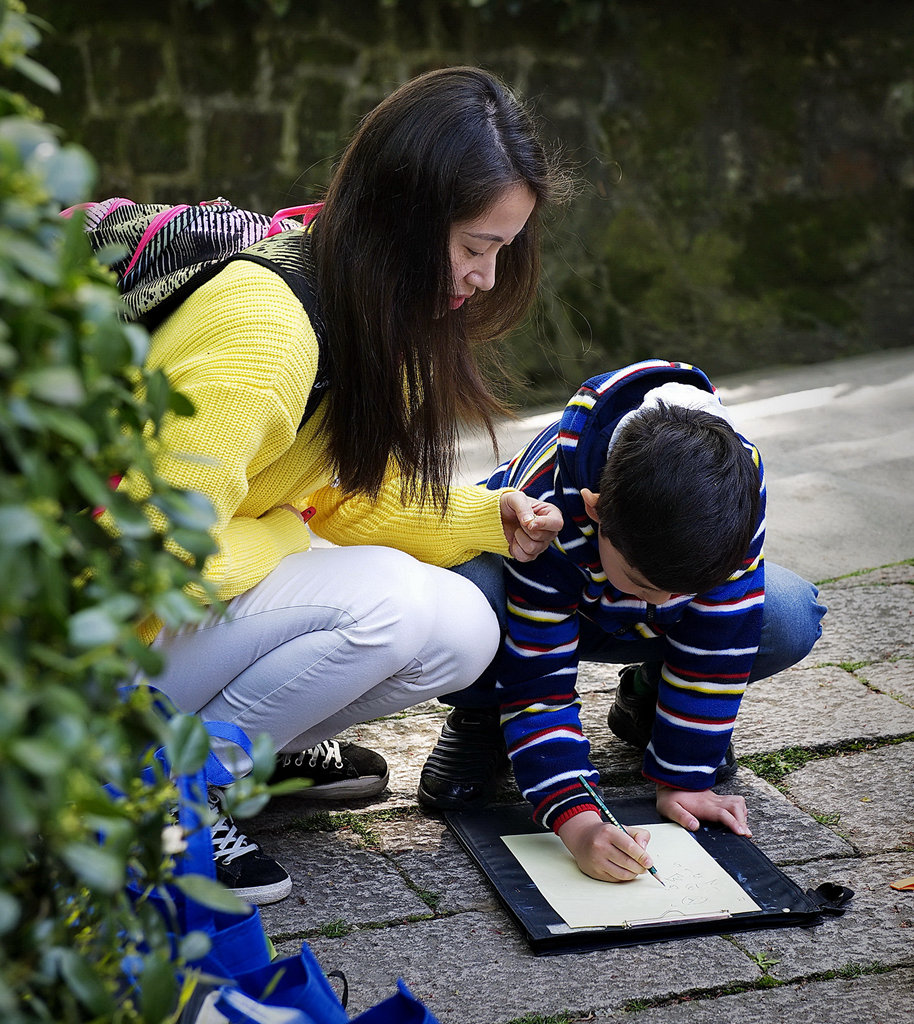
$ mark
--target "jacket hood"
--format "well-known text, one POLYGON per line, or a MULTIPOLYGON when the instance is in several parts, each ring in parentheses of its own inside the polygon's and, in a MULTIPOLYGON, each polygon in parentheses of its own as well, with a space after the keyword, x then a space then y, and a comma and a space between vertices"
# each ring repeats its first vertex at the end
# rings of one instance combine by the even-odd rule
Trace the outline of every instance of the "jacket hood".
POLYGON ((641 405, 647 392, 669 382, 688 384, 715 395, 716 390, 704 373, 690 364, 651 359, 593 377, 586 381, 566 406, 559 424, 557 459, 567 498, 569 485, 576 491, 586 487, 596 492, 612 434, 622 417, 641 405))

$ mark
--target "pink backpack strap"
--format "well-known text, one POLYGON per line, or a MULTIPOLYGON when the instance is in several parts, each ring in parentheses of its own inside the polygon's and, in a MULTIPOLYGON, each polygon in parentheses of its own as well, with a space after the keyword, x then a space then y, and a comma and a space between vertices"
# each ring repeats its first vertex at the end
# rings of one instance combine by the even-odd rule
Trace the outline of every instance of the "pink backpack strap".
POLYGON ((303 226, 308 226, 324 205, 320 202, 303 206, 285 208, 276 212, 271 219, 269 227, 265 237, 270 237, 281 232, 280 221, 287 218, 301 215, 303 226))
POLYGON ((127 205, 137 205, 134 201, 121 197, 116 197, 97 202, 87 202, 76 204, 61 211, 59 215, 69 220, 77 210, 92 211, 87 219, 87 228, 94 228, 103 219, 118 208, 127 205))
POLYGON ((128 265, 122 274, 124 278, 130 273, 146 246, 157 232, 168 223, 184 211, 190 208, 188 204, 183 204, 172 207, 161 212, 154 217, 145 230, 138 244, 128 265))

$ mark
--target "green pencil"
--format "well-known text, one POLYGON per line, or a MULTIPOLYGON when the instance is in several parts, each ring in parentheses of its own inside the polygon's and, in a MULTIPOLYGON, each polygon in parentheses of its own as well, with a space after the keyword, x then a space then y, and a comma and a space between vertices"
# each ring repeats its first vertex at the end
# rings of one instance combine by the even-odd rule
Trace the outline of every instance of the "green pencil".
MULTIPOLYGON (((578 776, 579 781, 587 791, 608 821, 627 835, 631 836, 627 829, 620 823, 610 811, 602 799, 586 779, 581 775, 578 776)), ((661 885, 665 885, 653 865, 648 870, 658 881, 661 885)))

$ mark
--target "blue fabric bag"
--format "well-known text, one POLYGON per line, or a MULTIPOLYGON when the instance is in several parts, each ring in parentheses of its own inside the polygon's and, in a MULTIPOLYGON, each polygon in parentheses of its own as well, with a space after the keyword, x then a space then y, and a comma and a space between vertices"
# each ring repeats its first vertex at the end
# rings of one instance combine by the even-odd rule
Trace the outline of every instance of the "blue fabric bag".
POLYGON ((398 991, 392 996, 352 1019, 352 1024, 440 1024, 422 1002, 414 997, 402 980, 398 979, 398 991))
MULTIPOLYGON (((192 898, 175 885, 163 893, 146 894, 145 899, 159 910, 169 928, 175 954, 179 939, 193 931, 205 932, 210 942, 210 951, 187 966, 201 973, 196 990, 180 1016, 180 1024, 349 1024, 350 1019, 345 1009, 346 994, 340 1000, 306 942, 296 955, 271 960, 271 951, 257 907, 249 906, 240 914, 221 913, 192 898)), ((197 875, 216 880, 210 830, 203 825, 197 809, 207 806, 207 785, 224 786, 234 781, 234 776, 211 751, 204 769, 194 775, 177 776, 174 780, 179 796, 178 821, 185 831, 187 846, 174 868, 177 876, 197 875)), ((411 994, 405 984, 399 980, 397 993, 352 1020, 360 1024, 439 1024, 424 1005, 411 994)), ((212 722, 205 724, 212 737, 236 745, 249 757, 253 747, 244 731, 230 723, 212 722)), ((135 883, 129 888, 136 899, 142 890, 135 883)))

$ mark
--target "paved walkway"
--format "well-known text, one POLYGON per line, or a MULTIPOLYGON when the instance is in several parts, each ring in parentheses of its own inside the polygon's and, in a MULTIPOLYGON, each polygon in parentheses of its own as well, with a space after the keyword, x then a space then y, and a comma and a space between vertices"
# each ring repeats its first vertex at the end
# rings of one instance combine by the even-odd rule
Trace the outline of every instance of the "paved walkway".
MULTIPOLYGON (((403 715, 350 730, 350 736, 383 752, 391 764, 390 788, 377 803, 322 807, 295 797, 275 801, 248 829, 291 871, 296 885, 290 898, 263 911, 264 922, 281 953, 290 953, 306 938, 326 970, 342 969, 348 977, 352 1015, 388 996, 401 976, 444 1024, 563 1024, 625 1020, 631 1024, 749 1024, 796 1019, 808 1024, 914 1021, 914 892, 893 891, 889 883, 914 872, 914 350, 724 381, 721 390, 743 430, 759 444, 769 475, 769 557, 818 581, 829 611, 822 640, 804 663, 750 688, 733 737, 742 765, 730 789, 746 796, 756 844, 804 888, 835 880, 857 893, 845 915, 811 929, 786 928, 552 957, 533 956, 485 881, 440 820, 419 812, 414 799, 419 770, 445 715, 436 703, 423 704, 403 715)), ((650 792, 638 773, 638 758, 608 732, 604 719, 617 678, 613 667, 588 666, 581 677, 586 723, 598 768, 627 795, 650 792)), ((537 429, 537 416, 504 428, 504 453, 537 429)), ((473 480, 488 464, 480 446, 465 446, 466 475, 473 480)), ((518 799, 508 786, 502 799, 518 799)))

